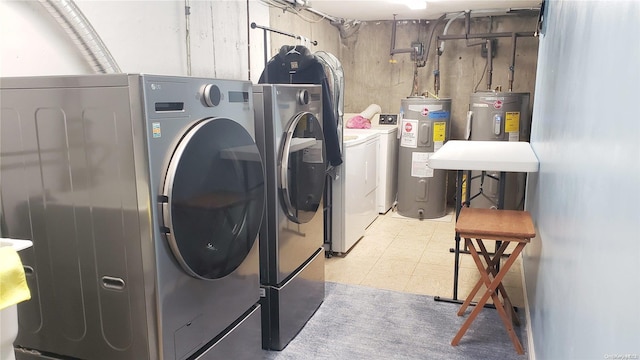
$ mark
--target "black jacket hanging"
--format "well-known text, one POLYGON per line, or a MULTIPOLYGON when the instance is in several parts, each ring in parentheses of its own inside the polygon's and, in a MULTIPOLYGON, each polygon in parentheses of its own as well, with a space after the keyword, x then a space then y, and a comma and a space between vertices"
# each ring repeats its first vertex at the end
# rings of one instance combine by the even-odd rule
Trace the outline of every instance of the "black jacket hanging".
POLYGON ((326 145, 327 156, 330 164, 334 166, 338 166, 342 163, 342 159, 337 130, 337 122, 331 101, 330 91, 328 82, 323 66, 307 48, 301 45, 295 46, 290 46, 286 45, 280 48, 280 52, 268 62, 259 80, 259 83, 282 84, 314 84, 322 86, 323 108, 322 114, 323 120, 323 129, 326 145))

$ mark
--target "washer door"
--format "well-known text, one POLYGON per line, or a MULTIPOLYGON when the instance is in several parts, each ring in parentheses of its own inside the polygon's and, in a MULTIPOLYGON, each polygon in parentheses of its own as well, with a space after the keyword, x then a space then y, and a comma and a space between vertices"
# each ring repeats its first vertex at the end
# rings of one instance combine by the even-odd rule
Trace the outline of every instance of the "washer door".
POLYGON ((230 274, 243 262, 256 240, 263 214, 265 195, 262 159, 251 135, 237 122, 224 118, 207 118, 188 130, 174 151, 166 174, 163 191, 166 196, 163 200, 163 219, 169 245, 178 262, 189 275, 202 279, 217 279, 230 274))
POLYGON ((281 205, 286 215, 291 221, 301 224, 309 222, 317 212, 323 196, 326 167, 325 161, 326 153, 322 128, 317 118, 309 112, 303 112, 296 115, 290 123, 284 138, 280 154, 279 173, 278 180, 281 205))

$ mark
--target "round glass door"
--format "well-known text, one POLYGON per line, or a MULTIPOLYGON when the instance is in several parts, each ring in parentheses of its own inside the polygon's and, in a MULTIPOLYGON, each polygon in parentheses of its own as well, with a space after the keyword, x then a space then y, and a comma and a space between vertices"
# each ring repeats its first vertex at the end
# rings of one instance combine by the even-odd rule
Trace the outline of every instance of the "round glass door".
POLYGON ((279 184, 281 205, 290 220, 300 224, 309 222, 315 216, 321 203, 323 195, 326 169, 326 153, 322 128, 317 118, 312 113, 304 112, 295 116, 286 132, 280 154, 279 175, 279 184))
POLYGON ((263 214, 265 195, 262 160, 252 136, 239 124, 227 118, 209 118, 200 122, 188 131, 177 146, 169 164, 163 190, 167 197, 163 210, 163 218, 169 244, 178 262, 187 273, 200 279, 217 279, 230 274, 243 262, 256 240, 263 214))

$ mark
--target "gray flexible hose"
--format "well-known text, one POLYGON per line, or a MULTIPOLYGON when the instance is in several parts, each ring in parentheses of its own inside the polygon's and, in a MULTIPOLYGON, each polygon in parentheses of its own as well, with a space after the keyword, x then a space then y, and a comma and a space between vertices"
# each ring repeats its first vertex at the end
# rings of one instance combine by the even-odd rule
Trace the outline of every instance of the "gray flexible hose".
POLYGON ((73 0, 39 0, 42 5, 61 26, 73 41, 96 73, 120 73, 121 71, 115 60, 95 30, 77 6, 73 0))

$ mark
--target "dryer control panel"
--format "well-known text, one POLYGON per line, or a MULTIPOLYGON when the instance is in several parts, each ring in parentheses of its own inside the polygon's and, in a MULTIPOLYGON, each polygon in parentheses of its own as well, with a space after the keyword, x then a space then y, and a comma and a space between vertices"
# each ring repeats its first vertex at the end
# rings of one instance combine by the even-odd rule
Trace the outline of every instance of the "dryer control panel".
POLYGON ((397 114, 380 114, 379 120, 379 124, 382 125, 397 125, 397 114))

